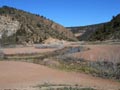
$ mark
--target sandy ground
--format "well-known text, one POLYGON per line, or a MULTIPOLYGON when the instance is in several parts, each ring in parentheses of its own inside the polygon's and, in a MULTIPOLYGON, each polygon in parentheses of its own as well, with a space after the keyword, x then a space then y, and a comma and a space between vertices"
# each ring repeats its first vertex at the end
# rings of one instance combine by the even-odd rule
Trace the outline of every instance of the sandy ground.
POLYGON ((82 86, 89 87, 93 87, 98 89, 99 90, 120 90, 120 83, 113 81, 99 78, 90 76, 85 74, 78 73, 72 72, 59 71, 59 70, 47 68, 47 67, 35 64, 23 62, 5 61, 0 61, 0 90, 4 90, 9 89, 13 90, 17 88, 20 88, 17 90, 23 90, 22 87, 23 88, 27 88, 25 89, 24 90, 32 90, 34 89, 30 89, 29 84, 30 85, 33 85, 47 82, 51 83, 62 84, 78 84, 82 86), (28 87, 29 87, 29 89, 27 89, 28 87))
POLYGON ((7 55, 12 54, 24 54, 29 53, 27 54, 31 53, 29 54, 34 53, 41 53, 48 52, 56 50, 55 48, 48 48, 40 49, 33 47, 19 47, 15 48, 6 48, 2 49, 4 54, 9 54, 7 55))
POLYGON ((77 33, 76 32, 75 37, 79 37, 84 34, 82 33, 77 33))
POLYGON ((120 45, 83 45, 86 47, 90 48, 90 50, 82 52, 72 54, 72 56, 80 58, 83 58, 87 60, 105 60, 116 61, 120 61, 120 45))

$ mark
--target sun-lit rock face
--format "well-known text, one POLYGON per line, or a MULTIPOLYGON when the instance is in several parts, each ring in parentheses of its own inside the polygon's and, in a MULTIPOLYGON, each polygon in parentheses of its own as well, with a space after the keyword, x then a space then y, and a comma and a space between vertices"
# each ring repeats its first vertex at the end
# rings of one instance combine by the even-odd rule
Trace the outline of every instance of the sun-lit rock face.
POLYGON ((0 16, 0 37, 1 39, 3 35, 5 35, 9 37, 10 36, 14 34, 15 32, 16 34, 16 32, 20 27, 20 23, 16 20, 12 20, 12 18, 8 16, 0 16))

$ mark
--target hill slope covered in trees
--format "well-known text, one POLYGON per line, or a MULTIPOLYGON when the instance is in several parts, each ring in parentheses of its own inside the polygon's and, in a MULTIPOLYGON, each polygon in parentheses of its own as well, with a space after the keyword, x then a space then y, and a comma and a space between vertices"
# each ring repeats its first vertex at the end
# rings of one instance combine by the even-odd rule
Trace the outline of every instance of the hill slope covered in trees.
POLYGON ((106 23, 102 26, 97 29, 96 32, 95 32, 90 36, 89 40, 93 40, 91 41, 96 40, 101 40, 99 41, 108 40, 120 40, 120 14, 114 17, 113 18, 110 22, 106 23))
POLYGON ((101 23, 101 24, 87 25, 87 26, 67 27, 68 30, 72 31, 74 34, 77 35, 76 37, 78 38, 81 42, 82 40, 85 41, 85 40, 88 40, 92 34, 96 31, 98 28, 102 27, 104 23, 101 23), (77 35, 78 34, 78 35, 77 35))

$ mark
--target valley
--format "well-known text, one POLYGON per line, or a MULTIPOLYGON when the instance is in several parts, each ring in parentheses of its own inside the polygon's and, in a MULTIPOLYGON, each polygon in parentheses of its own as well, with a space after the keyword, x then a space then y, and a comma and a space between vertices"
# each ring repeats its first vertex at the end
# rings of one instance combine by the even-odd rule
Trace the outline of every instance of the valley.
POLYGON ((0 90, 120 90, 120 40, 119 36, 120 26, 120 16, 119 14, 110 21, 108 22, 97 24, 85 26, 69 27, 65 27, 41 15, 35 14, 7 6, 0 7, 0 90))

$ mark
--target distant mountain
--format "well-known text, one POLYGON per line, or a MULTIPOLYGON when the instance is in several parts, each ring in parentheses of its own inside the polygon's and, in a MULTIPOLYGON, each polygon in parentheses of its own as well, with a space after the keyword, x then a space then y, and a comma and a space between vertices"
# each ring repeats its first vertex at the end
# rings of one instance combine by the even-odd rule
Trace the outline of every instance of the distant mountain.
POLYGON ((40 43, 44 41, 45 40, 50 37, 59 39, 68 40, 72 41, 77 40, 71 31, 68 31, 67 29, 60 25, 56 23, 51 20, 47 19, 43 16, 42 16, 35 14, 31 14, 31 13, 16 9, 11 7, 5 6, 4 6, 0 8, 0 43, 3 44, 15 44, 36 43, 40 43))
POLYGON ((95 41, 100 40, 98 41, 111 40, 120 40, 120 14, 117 14, 119 15, 113 17, 111 21, 104 23, 93 25, 78 27, 68 27, 67 29, 71 30, 74 34, 83 33, 78 36, 76 37, 80 40, 87 41, 95 41))

